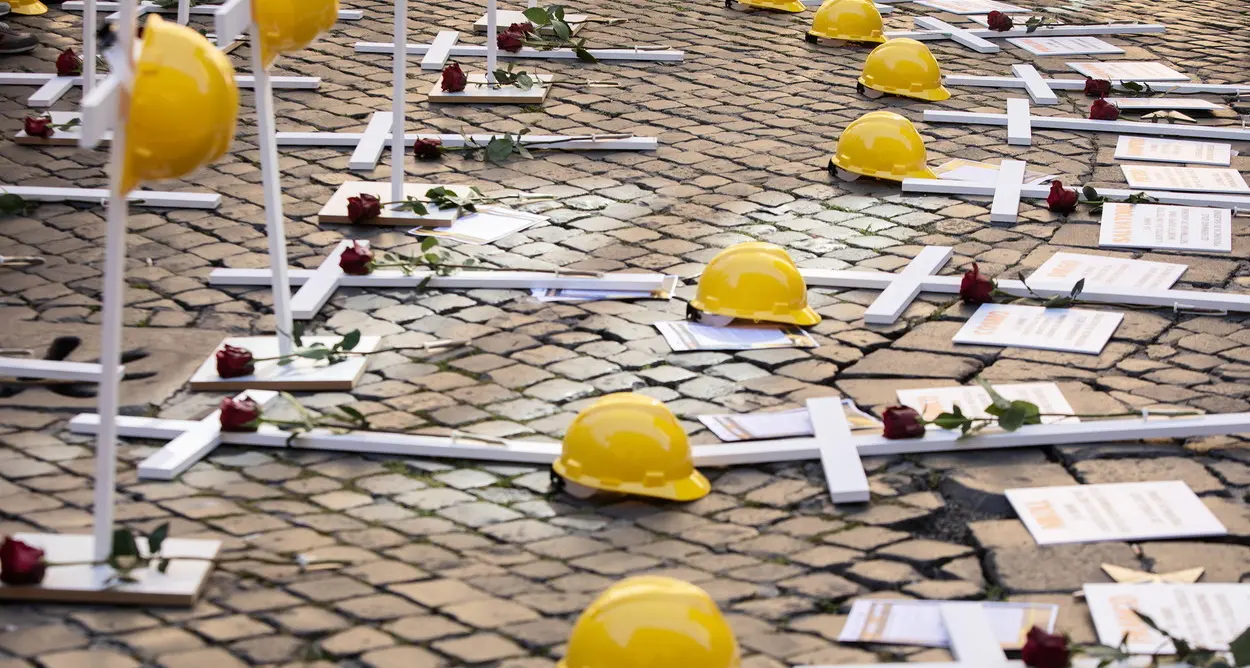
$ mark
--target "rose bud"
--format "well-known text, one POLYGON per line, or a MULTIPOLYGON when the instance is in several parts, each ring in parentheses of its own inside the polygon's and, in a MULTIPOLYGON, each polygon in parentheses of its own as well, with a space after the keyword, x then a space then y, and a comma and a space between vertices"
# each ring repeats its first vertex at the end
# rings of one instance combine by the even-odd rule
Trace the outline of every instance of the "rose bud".
POLYGON ((238 400, 227 396, 222 401, 219 408, 220 414, 220 430, 230 432, 246 432, 255 431, 258 427, 262 412, 260 406, 248 397, 238 400))
POLYGON ((1014 28, 1014 22, 1010 16, 1000 11, 991 11, 987 17, 987 25, 990 30, 1002 32, 1014 28))
POLYGON ((351 222, 354 223, 375 218, 381 215, 381 203, 379 197, 362 192, 359 196, 348 198, 348 217, 351 222))
POLYGON ((372 264, 373 258, 373 252, 366 246, 354 241, 352 246, 346 249, 340 256, 339 265, 343 273, 350 275, 369 275, 373 270, 372 264))
POLYGON ((524 45, 523 38, 525 33, 520 33, 509 30, 497 35, 497 45, 499 49, 514 53, 519 52, 524 45))
POLYGON ((968 304, 978 304, 993 303, 993 292, 996 286, 993 281, 980 275, 978 265, 973 262, 972 269, 964 273, 960 285, 959 294, 962 301, 968 304))
POLYGON ((1064 188, 1061 182, 1056 180, 1051 183, 1050 191, 1046 199, 1047 205, 1050 211, 1064 215, 1071 214, 1077 207, 1079 197, 1076 191, 1064 188))
POLYGON ((1091 97, 1104 97, 1110 93, 1112 89, 1112 85, 1111 81, 1107 80, 1087 78, 1084 87, 1084 95, 1091 97))
POLYGON ((883 436, 888 439, 906 439, 923 437, 925 433, 925 428, 921 421, 919 413, 915 410, 906 406, 892 406, 885 409, 883 416, 883 436))
POLYGON ((215 354, 217 374, 222 378, 233 378, 251 375, 255 372, 253 354, 247 349, 226 344, 215 354))
POLYGON ((1070 664, 1070 655, 1067 638, 1060 634, 1053 634, 1047 633, 1035 625, 1028 633, 1026 642, 1021 651, 1021 658, 1024 664, 1031 668, 1067 668, 1070 664))
POLYGON ((0 582, 9 585, 38 585, 43 581, 47 567, 43 550, 14 539, 10 537, 6 537, 0 547, 0 582))
POLYGON ((32 137, 49 138, 55 133, 49 117, 25 117, 24 122, 24 130, 27 135, 32 137))
POLYGON ((507 28, 506 32, 511 32, 519 34, 523 36, 526 35, 533 34, 535 31, 533 24, 529 22, 525 22, 521 23, 513 23, 507 28))
POLYGON ((1112 121, 1117 120, 1120 114, 1119 107, 1103 98, 1100 98, 1095 100, 1090 109, 1089 119, 1112 121))
POLYGON ((82 74, 83 60, 74 52, 72 48, 68 48, 60 53, 56 60, 55 64, 58 76, 76 76, 82 74))
POLYGON ((463 71, 458 63, 452 62, 446 65, 442 71, 441 88, 444 92, 456 92, 463 91, 467 84, 467 76, 463 71))
POLYGON ((413 148, 415 159, 427 161, 440 159, 443 153, 443 149, 441 140, 436 138, 428 139, 417 139, 413 148))

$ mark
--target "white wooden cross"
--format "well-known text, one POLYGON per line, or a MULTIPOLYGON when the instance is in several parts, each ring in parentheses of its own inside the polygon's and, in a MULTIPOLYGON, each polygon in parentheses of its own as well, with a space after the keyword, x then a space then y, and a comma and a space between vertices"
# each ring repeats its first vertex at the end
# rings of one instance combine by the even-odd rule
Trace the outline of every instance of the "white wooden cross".
MULTIPOLYGON (((903 181, 902 188, 904 192, 953 195, 991 196, 1004 207, 1016 208, 1019 198, 1045 199, 1049 193, 1049 185, 1020 185, 1017 193, 1014 186, 1003 182, 1005 178, 1000 171, 999 182, 992 183, 946 179, 930 179, 908 178, 903 181)), ((1161 204, 1215 208, 1245 209, 1250 207, 1250 195, 1219 193, 1177 192, 1148 190, 1108 189, 1098 188, 1098 194, 1108 200, 1121 201, 1143 192, 1161 204)), ((1000 221, 991 217, 992 222, 1012 222, 1004 219, 1000 221)))
POLYGON ((1144 34, 1165 32, 1167 26, 1155 24, 1119 24, 1042 26, 1030 32, 1024 27, 999 32, 987 28, 963 29, 949 24, 933 17, 916 17, 915 24, 930 30, 908 31, 890 31, 885 33, 886 39, 909 38, 921 41, 951 40, 982 53, 995 53, 1000 48, 986 40, 991 39, 1029 37, 1040 38, 1045 37, 1144 34))
MULTIPOLYGON (((102 365, 97 363, 88 363, 0 356, 0 377, 9 378, 32 378, 69 381, 99 382, 102 374, 102 365)), ((125 373, 120 368, 118 373, 125 373)))
MULTIPOLYGON (((1058 104, 1058 98, 1054 91, 1084 91, 1085 79, 1044 79, 1032 65, 1022 64, 1011 65, 1013 77, 1003 77, 945 75, 942 82, 946 86, 959 86, 1024 89, 1035 104, 1044 105, 1058 104)), ((1153 89, 1170 94, 1227 94, 1250 93, 1250 85, 1235 85, 1180 82, 1144 82, 1153 89)))
MULTIPOLYGON (((586 49, 592 56, 601 61, 681 62, 684 58, 684 52, 668 49, 664 47, 648 47, 640 45, 630 49, 586 49)), ((525 47, 516 52, 505 52, 498 54, 502 59, 513 59, 578 60, 577 56, 572 49, 563 48, 544 50, 525 47)), ((488 50, 485 45, 453 45, 441 44, 436 54, 441 57, 445 48, 446 57, 486 57, 488 50)), ((354 49, 358 53, 394 54, 397 47, 392 43, 380 42, 357 42, 354 49)), ((410 56, 424 56, 435 48, 434 44, 407 44, 406 53, 410 56)))
MULTIPOLYGON (((186 14, 203 15, 215 15, 220 5, 205 5, 189 6, 188 0, 181 0, 177 8, 163 8, 152 2, 143 2, 139 8, 139 15, 150 13, 179 13, 179 23, 186 24, 186 14)), ((87 6, 91 1, 69 0, 61 4, 62 10, 74 12, 86 12, 87 6)), ((363 10, 340 10, 338 14, 339 20, 355 21, 363 19, 363 10)), ((116 11, 120 7, 118 2, 106 0, 94 1, 95 11, 116 11)))
POLYGON ((1235 127, 1189 126, 1117 120, 1113 121, 1079 118, 1029 115, 1028 101, 1020 97, 1013 107, 1010 100, 1007 114, 950 111, 944 110, 924 110, 924 121, 931 123, 956 123, 963 124, 1009 126, 1009 145, 1030 145, 1028 134, 1031 129, 1044 129, 1139 134, 1188 138, 1219 139, 1238 141, 1250 141, 1250 129, 1235 127))
MULTIPOLYGON (((84 56, 84 73, 80 76, 59 76, 54 73, 0 73, 0 85, 27 86, 40 86, 27 100, 27 104, 34 108, 45 108, 50 107, 62 98, 68 91, 77 86, 82 86, 86 95, 88 87, 87 83, 92 80, 92 76, 88 71, 87 61, 84 56)), ((315 77, 287 77, 271 77, 271 83, 275 88, 312 90, 319 88, 320 79, 315 77)), ((250 89, 255 87, 254 77, 247 75, 238 75, 235 80, 239 88, 250 89)), ((96 75, 94 81, 98 82, 102 79, 96 75)), ((89 43, 94 44, 94 36, 89 43)))

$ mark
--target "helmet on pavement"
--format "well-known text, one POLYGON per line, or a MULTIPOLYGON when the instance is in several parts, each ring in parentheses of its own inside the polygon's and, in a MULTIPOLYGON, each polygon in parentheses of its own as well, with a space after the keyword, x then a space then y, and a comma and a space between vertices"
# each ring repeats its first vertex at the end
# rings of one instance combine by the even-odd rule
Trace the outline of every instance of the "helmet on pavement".
POLYGON ((908 38, 897 38, 888 40, 874 49, 866 59, 859 83, 871 89, 886 93, 930 101, 942 101, 951 97, 950 92, 942 86, 941 68, 927 46, 916 40, 908 38))
POLYGON ((808 33, 809 41, 814 41, 815 37, 838 40, 880 43, 885 42, 883 20, 874 3, 870 0, 828 0, 818 10, 815 15, 812 28, 808 33))
POLYGON ((765 321, 807 326, 820 322, 821 318, 807 303, 807 286, 792 258, 780 246, 762 242, 746 242, 725 249, 712 259, 699 279, 696 297, 691 303, 692 308, 705 313, 757 321, 765 321))
POLYGON ((835 155, 830 162, 830 169, 839 168, 847 172, 886 180, 901 181, 907 178, 936 178, 935 174, 926 166, 927 153, 923 139, 908 119, 890 111, 872 111, 849 124, 839 137, 835 155))
POLYGON ((339 0, 251 0, 252 17, 260 37, 261 59, 264 66, 268 67, 278 55, 301 50, 336 23, 338 16, 339 0))

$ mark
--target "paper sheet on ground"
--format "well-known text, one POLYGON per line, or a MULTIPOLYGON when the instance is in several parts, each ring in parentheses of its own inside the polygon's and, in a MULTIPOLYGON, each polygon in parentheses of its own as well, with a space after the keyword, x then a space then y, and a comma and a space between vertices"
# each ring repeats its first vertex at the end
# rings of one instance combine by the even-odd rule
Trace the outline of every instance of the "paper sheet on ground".
POLYGON ((1225 168, 1164 166, 1154 165, 1133 165, 1120 165, 1130 188, 1136 188, 1185 192, 1244 193, 1250 193, 1250 186, 1236 169, 1225 168))
MULTIPOLYGON (((838 638, 839 642, 863 642, 944 647, 949 646, 949 639, 942 621, 939 606, 946 601, 880 600, 859 599, 854 601, 846 622, 838 638)), ((983 605, 992 628, 1004 649, 1018 649, 1023 646, 1027 632, 1035 625, 1049 632, 1053 631, 1059 610, 1056 604, 1032 603, 984 602, 983 605)))
MULTIPOLYGON (((941 413, 951 411, 957 403, 963 414, 971 418, 987 418, 991 417, 985 410, 992 402, 988 393, 979 385, 968 386, 914 389, 903 389, 896 391, 899 403, 917 410, 925 420, 932 420, 941 413)), ((994 389, 1008 401, 1020 400, 1031 402, 1038 406, 1042 413, 1074 413, 1072 407, 1066 400, 1057 384, 1052 382, 1027 383, 994 385, 994 389)), ((1043 423, 1078 422, 1078 418, 1053 415, 1041 418, 1043 423)), ((938 429, 937 425, 928 425, 932 429, 938 429)))
POLYGON ((916 4, 959 15, 982 14, 987 14, 992 11, 998 11, 1006 13, 1026 13, 1032 10, 994 0, 916 0, 916 4))
POLYGON ((1090 36, 1077 36, 1073 37, 1036 37, 1010 38, 1006 41, 1035 55, 1044 56, 1056 56, 1102 54, 1123 54, 1124 50, 1103 40, 1090 36))
POLYGON ((1027 278, 1026 282, 1030 287, 1063 290, 1070 290, 1078 280, 1085 279, 1084 287, 1088 289, 1100 288, 1123 288, 1138 291, 1152 291, 1170 289, 1186 270, 1188 265, 1083 254, 1060 252, 1054 254, 1027 278))
POLYGON ((1157 109, 1164 110, 1213 111, 1224 108, 1224 105, 1196 98, 1166 97, 1144 97, 1140 98, 1112 97, 1106 99, 1124 111, 1137 110, 1153 110, 1157 109))
POLYGON ((784 325, 742 325, 718 327, 681 321, 655 323, 673 351, 712 350, 748 350, 778 348, 815 348, 819 345, 810 335, 799 327, 784 325))
MULTIPOLYGON (((1010 489, 1004 494, 1039 545, 1111 541, 1145 540, 1227 535, 1225 528, 1183 480, 1010 489)), ((1115 440, 1110 432, 1108 440, 1115 440)))
POLYGON ((1168 81, 1188 81, 1189 77, 1159 62, 1153 61, 1090 61, 1088 62, 1068 62, 1066 65, 1089 78, 1117 81, 1151 82, 1168 81))
POLYGON ((1099 354, 1124 317, 1121 313, 1080 309, 1061 309, 1009 304, 983 304, 953 338, 954 343, 1028 348, 1090 354, 1099 354))
POLYGON ((1139 619, 1132 611, 1138 611, 1148 616, 1171 635, 1188 641, 1194 646, 1219 651, 1227 650, 1230 641, 1236 638, 1250 623, 1250 584, 1216 583, 1174 584, 1099 584, 1084 585, 1085 598, 1101 643, 1115 647, 1128 632, 1128 650, 1136 654, 1172 654, 1175 650, 1174 645, 1139 619))
MULTIPOLYGON (((999 165, 962 159, 952 159, 932 170, 939 178, 955 180, 989 183, 996 183, 999 165)), ((1047 183, 1056 176, 1034 171, 1026 171, 1022 183, 1026 185, 1038 185, 1047 183)))
POLYGON ((679 277, 671 275, 665 277, 661 289, 652 292, 638 291, 614 291, 574 289, 537 288, 531 289, 531 293, 539 302, 577 302, 607 300, 642 299, 651 299, 666 300, 671 299, 676 289, 679 285, 679 277))
POLYGON ((1118 160, 1134 160, 1227 166, 1231 164, 1231 158, 1235 153, 1229 144, 1214 142, 1192 141, 1121 135, 1118 139, 1114 157, 1118 160))
POLYGON ((545 216, 499 207, 480 208, 477 213, 465 215, 452 222, 450 226, 437 228, 417 227, 409 230, 409 234, 416 236, 428 236, 453 239, 460 242, 478 245, 488 244, 525 229, 540 222, 548 220, 545 216))
POLYGON ((1106 203, 1102 211, 1099 245, 1105 247, 1121 247, 1229 253, 1232 249, 1231 232, 1231 211, 1226 209, 1140 204, 1106 203))
MULTIPOLYGON (((814 436, 814 431, 807 408, 793 410, 735 414, 699 415, 698 419, 723 442, 814 436)), ((849 400, 843 400, 843 408, 852 429, 880 429, 881 423, 876 417, 862 411, 849 400)))

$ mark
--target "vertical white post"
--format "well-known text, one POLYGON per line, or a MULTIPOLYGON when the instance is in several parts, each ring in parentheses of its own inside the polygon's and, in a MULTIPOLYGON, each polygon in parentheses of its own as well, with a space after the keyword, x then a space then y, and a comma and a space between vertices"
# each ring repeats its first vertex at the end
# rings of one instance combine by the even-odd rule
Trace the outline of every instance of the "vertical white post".
POLYGON ((97 69, 96 65, 97 55, 96 31, 98 19, 96 15, 95 0, 84 0, 83 38, 82 96, 83 100, 94 89, 97 69))
POLYGON ((394 78, 393 93, 391 156, 392 160, 391 201, 397 202, 403 200, 405 176, 404 161, 405 163, 406 63, 407 30, 406 26, 407 0, 395 0, 393 74, 394 78))
POLYGON ((191 0, 179 0, 177 19, 177 22, 181 25, 188 25, 190 17, 191 0))
MULTIPOLYGON (((121 191, 125 158, 127 109, 123 107, 116 111, 109 161, 109 198, 107 212, 104 280, 102 292, 103 312, 101 328, 101 377, 98 387, 98 412, 101 422, 96 445, 93 521, 94 552, 93 561, 104 561, 111 554, 116 480, 116 421, 119 403, 122 338, 122 319, 125 295, 124 286, 128 206, 126 193, 121 191)), ((125 75, 133 76, 134 39, 137 27, 135 2, 121 2, 117 34, 125 75)), ((119 106, 124 96, 117 96, 119 106)))
POLYGON ((487 68, 486 79, 488 83, 495 83, 494 72, 497 68, 497 21, 496 0, 488 0, 487 5, 487 68))
POLYGON ((290 354, 293 349, 292 335, 293 321, 290 305, 291 300, 281 192, 281 175, 276 148, 275 123, 270 75, 262 61, 260 32, 253 21, 250 28, 254 93, 258 126, 258 138, 262 167, 262 181, 269 251, 276 331, 280 355, 290 354))

